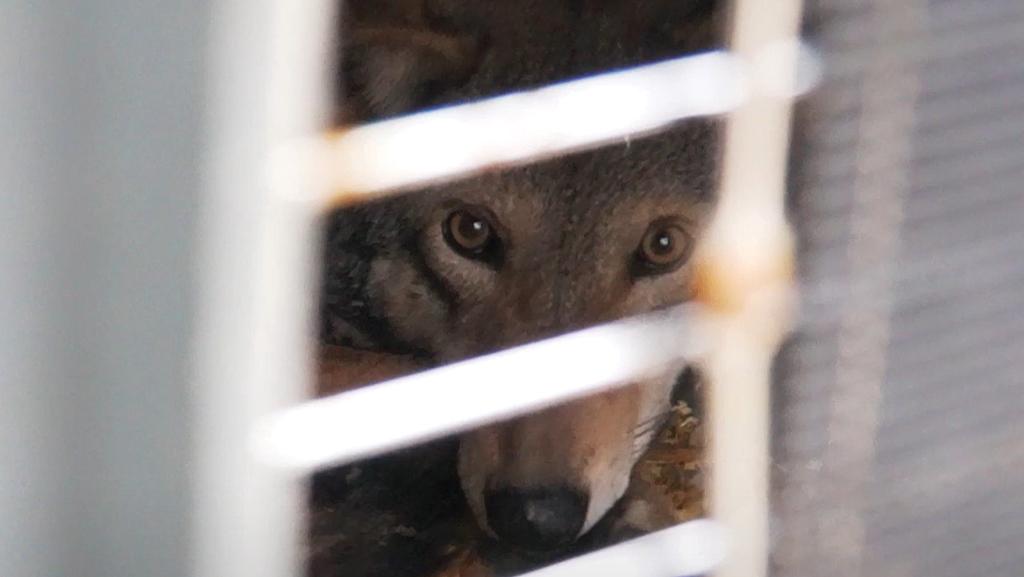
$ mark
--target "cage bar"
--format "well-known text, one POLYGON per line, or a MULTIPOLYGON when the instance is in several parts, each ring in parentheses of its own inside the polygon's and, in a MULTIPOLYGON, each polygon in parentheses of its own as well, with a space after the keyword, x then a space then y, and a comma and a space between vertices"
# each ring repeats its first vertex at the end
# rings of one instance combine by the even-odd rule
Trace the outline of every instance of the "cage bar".
POLYGON ((658 577, 683 577, 709 574, 719 566, 729 553, 730 545, 728 536, 720 524, 702 519, 688 522, 544 568, 524 574, 520 577, 584 577, 603 576, 658 577))
POLYGON ((315 270, 315 209, 294 201, 303 182, 270 181, 257 167, 266 166, 274 149, 293 139, 317 133, 326 127, 332 0, 305 2, 274 0, 236 2, 225 0, 214 7, 210 170, 201 262, 204 278, 197 344, 195 403, 196 500, 193 521, 194 574, 201 577, 283 577, 298 574, 303 502, 299 480, 253 459, 245 444, 256 418, 308 396, 311 333, 315 270))
POLYGON ((727 529, 733 548, 716 574, 720 577, 763 577, 768 569, 769 421, 769 392, 772 359, 787 329, 792 303, 792 236, 785 217, 785 179, 788 156, 791 97, 777 87, 799 86, 797 38, 801 1, 734 0, 729 50, 758 71, 761 83, 748 100, 727 118, 720 205, 698 261, 698 291, 701 301, 717 314, 707 368, 710 385, 710 507, 712 516, 727 529))
POLYGON ((320 189, 330 192, 329 204, 347 202, 373 194, 421 186, 495 168, 518 165, 642 135, 687 118, 720 115, 735 109, 745 98, 746 76, 738 61, 726 52, 714 51, 558 83, 540 88, 418 113, 346 129, 324 139, 282 150, 281 161, 289 180, 297 175, 286 168, 298 155, 310 154, 317 162, 312 171, 322 179, 320 189))
POLYGON ((522 414, 629 383, 631 379, 700 357, 702 352, 699 310, 685 305, 673 310, 574 332, 367 387, 311 401, 274 414, 254 428, 252 451, 270 464, 303 471, 348 462, 522 414))

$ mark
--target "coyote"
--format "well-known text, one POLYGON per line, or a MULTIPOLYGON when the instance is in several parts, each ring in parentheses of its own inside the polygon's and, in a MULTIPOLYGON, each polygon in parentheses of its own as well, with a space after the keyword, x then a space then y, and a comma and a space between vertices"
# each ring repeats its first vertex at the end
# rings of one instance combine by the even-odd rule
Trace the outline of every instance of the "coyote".
MULTIPOLYGON (((689 121, 661 133, 518 168, 492 172, 408 194, 338 210, 326 219, 321 339, 324 343, 412 359, 412 366, 436 366, 580 328, 685 302, 690 296, 691 256, 713 209, 718 128, 713 121, 689 121)), ((381 119, 432 106, 461 102, 615 68, 650 62, 712 47, 714 5, 709 0, 565 0, 509 2, 497 0, 352 0, 346 8, 338 122, 345 124, 381 119)), ((658 427, 652 426, 667 411, 678 369, 613 391, 465 433, 459 440, 458 473, 466 499, 481 528, 499 540, 527 550, 552 550, 572 542, 592 528, 626 491, 632 467, 658 427)))

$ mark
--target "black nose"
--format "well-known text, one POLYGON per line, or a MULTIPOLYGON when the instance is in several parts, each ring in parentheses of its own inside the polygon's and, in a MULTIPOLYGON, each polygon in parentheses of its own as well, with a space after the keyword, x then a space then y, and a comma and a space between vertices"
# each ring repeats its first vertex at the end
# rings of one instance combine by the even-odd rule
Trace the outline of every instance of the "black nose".
POLYGON ((499 538, 524 549, 539 550, 548 550, 570 543, 579 535, 585 520, 588 504, 588 495, 567 487, 554 488, 540 488, 523 490, 505 489, 486 492, 485 502, 488 524, 499 538))

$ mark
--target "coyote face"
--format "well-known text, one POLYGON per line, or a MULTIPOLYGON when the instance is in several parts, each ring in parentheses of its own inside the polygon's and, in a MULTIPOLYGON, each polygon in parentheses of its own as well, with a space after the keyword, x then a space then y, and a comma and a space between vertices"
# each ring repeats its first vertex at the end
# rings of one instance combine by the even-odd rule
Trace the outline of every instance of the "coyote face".
MULTIPOLYGON (((328 219, 323 337, 330 343, 417 356, 427 365, 454 361, 592 325, 681 303, 688 298, 690 258, 711 209, 715 158, 715 128, 707 123, 691 123, 660 135, 441 186, 336 212, 328 219)), ((646 446, 667 406, 678 368, 621 389, 464 434, 460 444, 459 471, 466 496, 482 527, 497 537, 527 549, 549 549, 568 543, 592 527, 625 491, 632 466, 646 446)), ((429 78, 436 103, 562 78, 601 67, 662 56, 661 52, 610 40, 621 22, 604 14, 589 14, 593 26, 576 24, 580 9, 545 5, 544 17, 535 24, 522 14, 512 20, 484 18, 487 39, 429 28, 400 33, 407 21, 392 29, 376 27, 362 36, 357 28, 350 36, 367 44, 349 46, 350 105, 342 116, 355 121, 403 112, 429 94, 414 71, 432 76, 442 70, 453 79, 449 86, 429 78), (400 66, 391 72, 387 89, 371 75, 373 65, 400 66)), ((359 26, 358 2, 352 11, 359 26)))

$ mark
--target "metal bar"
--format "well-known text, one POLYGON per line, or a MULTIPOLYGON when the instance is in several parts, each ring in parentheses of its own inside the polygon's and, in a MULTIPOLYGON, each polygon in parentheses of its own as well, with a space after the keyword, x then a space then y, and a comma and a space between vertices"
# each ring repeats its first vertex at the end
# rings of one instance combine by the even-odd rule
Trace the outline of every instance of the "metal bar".
POLYGON ((521 164, 649 132, 685 118, 726 113, 740 104, 744 97, 744 76, 735 58, 724 52, 711 52, 565 82, 538 89, 420 113, 356 127, 320 140, 299 142, 282 149, 274 164, 275 178, 295 182, 313 178, 318 190, 328 191, 329 197, 312 199, 319 203, 336 204, 365 198, 374 193, 390 192, 462 176, 486 169, 521 164))
POLYGON ((254 430, 251 449, 267 463, 301 471, 347 462, 514 416, 628 383, 634 378, 701 355, 698 311, 690 304, 665 312, 583 330, 307 403, 274 414, 254 430), (491 386, 479 387, 486 380, 491 386))
POLYGON ((326 125, 327 71, 333 1, 321 0, 309 2, 223 0, 214 6, 209 190, 202 239, 202 294, 197 351, 195 400, 196 428, 196 500, 194 518, 194 574, 200 577, 282 577, 298 574, 303 502, 301 486, 294 477, 254 460, 245 448, 253 423, 270 411, 303 399, 312 373, 309 354, 315 261, 315 211, 307 204, 290 201, 301 181, 269 183, 263 170, 273 150, 287 140, 315 135, 326 125))
POLYGON ((559 563, 521 576, 526 577, 584 577, 607 576, 654 577, 678 577, 704 575, 714 570, 727 556, 730 546, 727 534, 718 523, 707 520, 695 520, 559 563))
POLYGON ((701 300, 717 313, 717 322, 712 323, 712 346, 707 365, 710 388, 710 501, 712 517, 724 524, 734 548, 716 573, 721 577, 761 577, 766 574, 768 550, 769 406, 770 370, 773 356, 789 322, 792 297, 793 242, 784 211, 785 176, 788 154, 791 95, 788 89, 802 84, 797 71, 800 51, 796 41, 801 5, 800 0, 734 0, 730 49, 756 72, 750 98, 728 117, 719 210, 704 242, 698 265, 698 290, 701 300))

